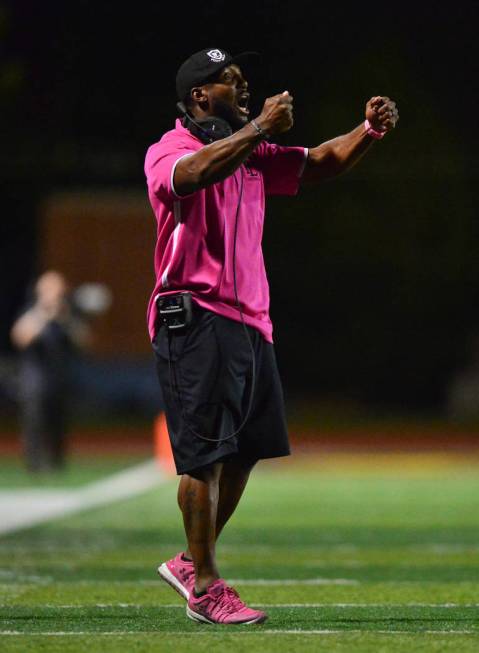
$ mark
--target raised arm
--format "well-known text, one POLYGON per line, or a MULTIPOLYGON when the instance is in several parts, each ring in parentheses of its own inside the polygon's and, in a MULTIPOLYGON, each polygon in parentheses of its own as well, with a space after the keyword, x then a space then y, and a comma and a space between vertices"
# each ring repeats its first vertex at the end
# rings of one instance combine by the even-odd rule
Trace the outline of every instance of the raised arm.
POLYGON ((174 184, 176 191, 179 195, 187 195, 199 189, 222 180, 229 176, 245 161, 261 140, 267 136, 277 135, 290 129, 293 124, 292 111, 292 96, 286 91, 266 100, 261 113, 256 119, 250 122, 231 136, 207 145, 192 155, 181 159, 175 169, 174 178, 174 184))
POLYGON ((369 100, 366 106, 365 117, 366 121, 362 123, 350 132, 323 143, 316 147, 309 149, 308 159, 302 178, 304 182, 320 182, 334 177, 348 170, 355 165, 370 148, 375 141, 381 138, 394 128, 399 118, 395 102, 384 96, 375 96, 369 100))
POLYGON ((48 313, 37 306, 30 309, 20 316, 14 324, 11 330, 11 338, 12 342, 18 349, 22 350, 26 348, 37 339, 48 324, 52 318, 48 313))

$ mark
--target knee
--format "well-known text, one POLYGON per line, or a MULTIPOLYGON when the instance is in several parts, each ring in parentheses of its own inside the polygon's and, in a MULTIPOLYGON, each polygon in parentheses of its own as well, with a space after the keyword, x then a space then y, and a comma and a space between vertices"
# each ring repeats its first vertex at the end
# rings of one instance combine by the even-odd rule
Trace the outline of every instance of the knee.
POLYGON ((217 502, 219 490, 219 481, 221 473, 221 465, 216 465, 218 464, 199 468, 183 475, 179 485, 177 498, 180 509, 184 512, 189 510, 199 502, 203 503, 208 501, 213 504, 217 502))
POLYGON ((213 493, 218 486, 222 468, 222 464, 214 464, 198 468, 182 475, 178 489, 178 502, 181 508, 184 501, 185 497, 193 494, 213 493))

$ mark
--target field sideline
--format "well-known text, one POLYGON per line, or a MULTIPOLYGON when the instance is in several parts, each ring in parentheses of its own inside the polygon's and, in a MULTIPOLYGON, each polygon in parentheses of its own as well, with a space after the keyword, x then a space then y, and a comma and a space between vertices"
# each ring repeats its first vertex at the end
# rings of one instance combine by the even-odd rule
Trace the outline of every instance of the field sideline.
MULTIPOLYGON (((186 618, 182 599, 155 576, 156 565, 182 548, 182 533, 175 503, 176 479, 136 496, 2 537, 0 541, 0 636, 2 653, 44 651, 80 652, 215 651, 352 651, 356 653, 409 651, 470 653, 479 651, 479 468, 477 458, 456 454, 382 454, 374 455, 333 454, 325 456, 301 456, 281 462, 263 463, 254 475, 241 506, 225 532, 219 547, 219 560, 224 577, 231 579, 248 603, 266 608, 270 619, 262 626, 233 628, 197 625, 186 618)), ((64 480, 65 486, 78 487, 118 470, 122 464, 96 460, 92 465, 78 459, 64 480)), ((12 461, 0 462, 0 484, 4 490, 12 474, 12 461)))

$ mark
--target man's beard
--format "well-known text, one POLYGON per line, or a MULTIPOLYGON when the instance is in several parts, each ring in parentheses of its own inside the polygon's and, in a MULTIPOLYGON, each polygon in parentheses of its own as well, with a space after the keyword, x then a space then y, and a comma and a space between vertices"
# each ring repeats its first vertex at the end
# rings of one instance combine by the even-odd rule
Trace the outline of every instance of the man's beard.
POLYGON ((233 132, 237 131, 246 125, 248 121, 247 115, 240 115, 235 107, 228 103, 218 99, 216 99, 213 107, 215 116, 224 120, 229 124, 233 132))

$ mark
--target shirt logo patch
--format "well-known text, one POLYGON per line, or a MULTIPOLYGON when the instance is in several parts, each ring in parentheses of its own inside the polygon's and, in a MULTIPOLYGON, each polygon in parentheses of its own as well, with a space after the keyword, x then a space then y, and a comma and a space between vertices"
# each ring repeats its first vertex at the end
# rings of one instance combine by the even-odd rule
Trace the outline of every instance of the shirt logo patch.
POLYGON ((207 55, 212 61, 217 62, 221 62, 225 60, 225 53, 224 53, 218 49, 214 49, 212 50, 211 50, 206 53, 207 55))

